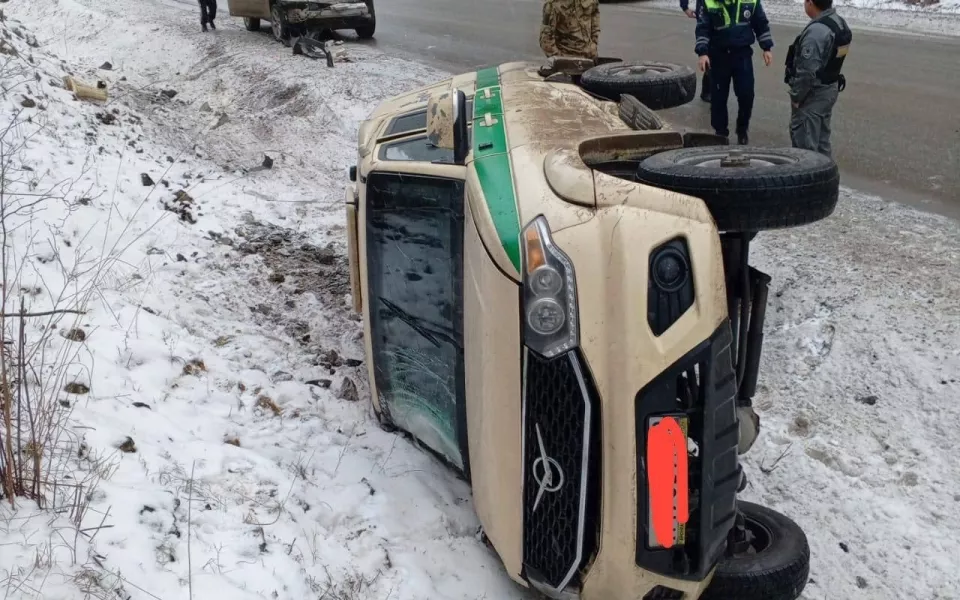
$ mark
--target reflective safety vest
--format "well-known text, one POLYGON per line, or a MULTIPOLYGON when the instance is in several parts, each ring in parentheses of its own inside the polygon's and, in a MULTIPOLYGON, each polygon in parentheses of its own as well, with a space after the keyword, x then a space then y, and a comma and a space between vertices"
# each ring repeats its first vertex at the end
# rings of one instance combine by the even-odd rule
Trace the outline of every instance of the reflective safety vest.
POLYGON ((704 0, 704 9, 709 16, 712 25, 715 30, 726 29, 738 25, 748 24, 752 16, 756 9, 757 0, 704 0))
POLYGON ((813 21, 807 25, 788 50, 786 61, 785 83, 789 84, 796 73, 795 61, 799 46, 800 39, 809 27, 816 23, 820 23, 827 26, 834 33, 834 44, 831 51, 830 57, 826 63, 816 74, 818 81, 824 84, 838 83, 841 91, 845 88, 846 82, 841 72, 844 61, 849 51, 853 36, 852 31, 846 24, 839 24, 830 15, 813 21))

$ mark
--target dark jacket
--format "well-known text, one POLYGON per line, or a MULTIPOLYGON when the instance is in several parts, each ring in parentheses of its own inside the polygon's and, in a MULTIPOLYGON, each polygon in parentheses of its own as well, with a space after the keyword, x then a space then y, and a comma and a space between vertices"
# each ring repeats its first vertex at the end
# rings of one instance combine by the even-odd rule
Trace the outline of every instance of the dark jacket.
POLYGON ((723 0, 715 0, 705 4, 704 9, 698 13, 696 31, 695 51, 697 55, 705 55, 711 50, 721 50, 742 48, 746 49, 751 47, 755 41, 759 43, 760 48, 765 51, 773 48, 774 44, 767 17, 759 0, 752 6, 739 3, 735 0, 727 2, 723 0), (730 27, 724 27, 724 7, 731 12, 735 12, 737 6, 742 6, 739 15, 731 15, 737 19, 730 27), (711 4, 720 5, 719 9, 710 6, 711 4))

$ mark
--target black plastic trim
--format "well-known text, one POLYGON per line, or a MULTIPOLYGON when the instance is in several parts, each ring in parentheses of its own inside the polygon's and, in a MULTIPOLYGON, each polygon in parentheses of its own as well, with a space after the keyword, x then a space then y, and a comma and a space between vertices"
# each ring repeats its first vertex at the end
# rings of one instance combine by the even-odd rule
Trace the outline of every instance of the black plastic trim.
MULTIPOLYGON (((553 358, 547 358, 524 346, 523 351, 523 492, 524 506, 522 575, 534 587, 546 593, 555 595, 563 590, 578 587, 580 572, 593 558, 599 546, 601 477, 601 439, 602 425, 600 399, 587 363, 578 348, 553 358), (536 435, 531 435, 529 416, 530 404, 528 393, 532 389, 531 384, 540 387, 540 382, 531 382, 531 363, 542 371, 549 369, 564 370, 567 377, 575 377, 577 384, 576 397, 557 398, 556 411, 546 417, 571 418, 568 404, 572 402, 583 407, 577 413, 583 422, 578 440, 547 440, 547 456, 552 459, 565 450, 580 448, 576 463, 580 465, 577 515, 553 515, 557 526, 566 529, 572 525, 572 532, 556 532, 561 539, 550 540, 554 544, 568 542, 571 533, 576 537, 575 546, 562 549, 568 553, 573 552, 569 562, 562 565, 538 564, 537 551, 530 545, 535 537, 543 538, 550 529, 542 522, 533 522, 533 507, 539 487, 534 488, 528 480, 535 457, 540 458, 539 442, 536 435), (574 523, 568 522, 573 517, 577 518, 574 523)), ((546 510, 559 510, 556 506, 546 505, 546 510)), ((572 482, 566 479, 563 484, 568 485, 572 482)), ((557 499, 549 496, 548 501, 557 499)))
POLYGON ((692 262, 686 240, 680 236, 657 247, 651 252, 648 263, 649 267, 647 309, 648 324, 656 337, 662 335, 694 305, 695 291, 692 262), (671 256, 680 263, 682 270, 681 274, 682 280, 673 285, 667 285, 658 279, 656 268, 658 261, 667 256, 671 256))
POLYGON ((740 476, 738 453, 739 432, 736 409, 736 378, 730 354, 732 337, 729 320, 725 320, 715 332, 638 392, 635 401, 637 448, 637 502, 638 518, 636 560, 637 566, 668 577, 698 582, 706 577, 725 551, 728 533, 735 522, 736 497, 740 476), (685 412, 689 418, 689 437, 699 446, 698 456, 689 456, 690 512, 685 545, 669 549, 651 549, 648 545, 648 490, 645 463, 647 424, 650 417, 685 412))

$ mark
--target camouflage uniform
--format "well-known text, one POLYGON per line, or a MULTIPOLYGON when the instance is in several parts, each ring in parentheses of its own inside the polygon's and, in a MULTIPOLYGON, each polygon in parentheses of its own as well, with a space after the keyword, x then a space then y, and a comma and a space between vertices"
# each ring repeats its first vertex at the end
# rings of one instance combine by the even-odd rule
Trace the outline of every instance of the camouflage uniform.
POLYGON ((547 56, 573 56, 593 59, 597 57, 600 28, 599 17, 599 0, 544 0, 542 25, 539 40, 540 46, 547 56))

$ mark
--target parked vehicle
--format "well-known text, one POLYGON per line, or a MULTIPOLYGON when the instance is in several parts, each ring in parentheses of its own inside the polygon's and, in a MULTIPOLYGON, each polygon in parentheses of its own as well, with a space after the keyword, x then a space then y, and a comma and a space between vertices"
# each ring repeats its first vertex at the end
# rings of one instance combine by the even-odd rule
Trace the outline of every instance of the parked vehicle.
POLYGON ((746 481, 738 459, 757 435, 751 403, 756 385, 769 277, 748 265, 749 243, 760 230, 806 224, 831 215, 839 196, 838 169, 828 157, 801 150, 725 146, 716 135, 678 132, 648 107, 669 108, 689 101, 695 92, 677 93, 695 74, 688 68, 656 63, 584 64, 582 59, 557 59, 546 69, 523 61, 467 73, 384 101, 360 127, 358 164, 350 169, 346 206, 354 310, 363 316, 373 411, 384 427, 403 431, 468 480, 485 537, 513 579, 553 598, 592 600, 686 599, 795 600, 807 582, 810 550, 803 531, 783 514, 736 498, 746 481))
POLYGON ((347 2, 333 2, 294 0, 227 0, 230 16, 243 17, 246 30, 259 32, 262 19, 270 22, 273 35, 279 42, 317 30, 353 29, 360 39, 369 39, 374 36, 376 27, 376 14, 373 0, 367 0, 347 2))

